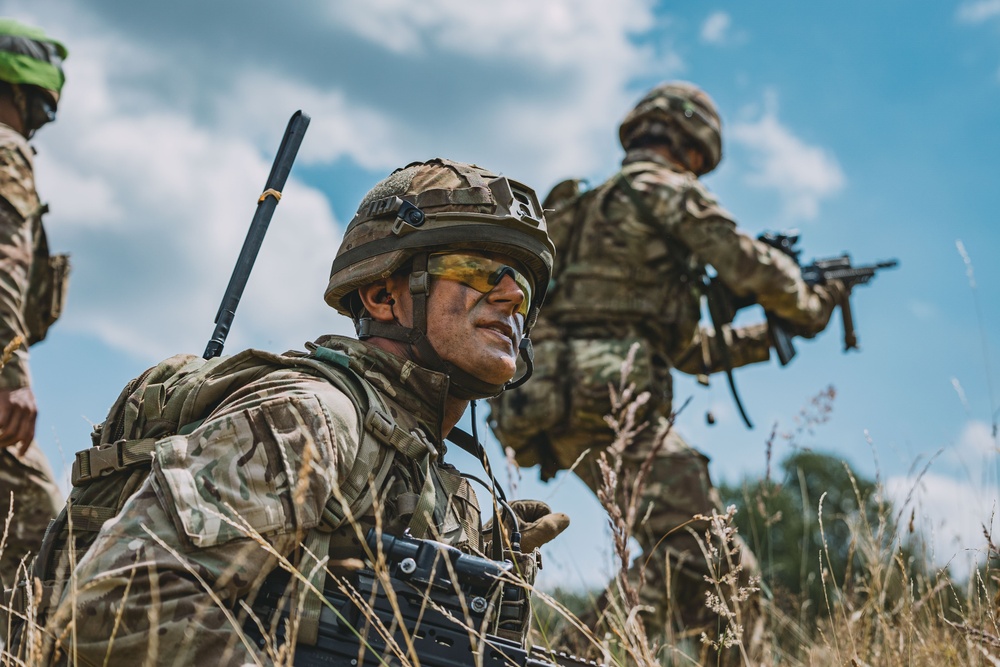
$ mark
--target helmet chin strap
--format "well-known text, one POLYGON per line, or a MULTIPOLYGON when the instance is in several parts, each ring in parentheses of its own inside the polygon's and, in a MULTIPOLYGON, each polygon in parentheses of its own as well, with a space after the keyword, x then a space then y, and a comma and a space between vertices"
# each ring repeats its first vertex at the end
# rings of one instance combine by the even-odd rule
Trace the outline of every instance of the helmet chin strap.
POLYGON ((449 375, 449 394, 458 399, 473 400, 495 396, 506 389, 520 386, 530 377, 533 367, 533 356, 531 344, 527 338, 523 338, 519 346, 519 353, 528 370, 515 382, 496 384, 486 382, 442 359, 427 338, 427 299, 429 291, 429 275, 426 270, 428 254, 422 253, 415 256, 409 279, 409 288, 413 304, 413 327, 405 327, 397 322, 389 323, 376 321, 369 317, 358 320, 357 331, 360 340, 375 336, 406 343, 414 350, 414 355, 426 368, 449 375))
POLYGON ((38 129, 46 124, 55 120, 56 114, 54 105, 48 102, 40 93, 27 90, 21 85, 15 84, 11 86, 13 93, 13 101, 21 120, 24 135, 30 140, 38 129))

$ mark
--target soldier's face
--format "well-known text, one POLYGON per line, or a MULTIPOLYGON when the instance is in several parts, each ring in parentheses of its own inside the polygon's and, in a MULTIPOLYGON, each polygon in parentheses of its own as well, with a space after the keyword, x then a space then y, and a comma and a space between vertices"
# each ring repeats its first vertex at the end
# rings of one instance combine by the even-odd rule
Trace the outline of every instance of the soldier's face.
MULTIPOLYGON (((428 338, 442 359, 486 382, 500 385, 514 377, 519 344, 523 336, 524 316, 520 312, 527 296, 512 275, 507 274, 501 277, 491 290, 485 294, 470 286, 454 280, 433 278, 428 303, 428 338)), ((497 255, 484 255, 509 265, 512 261, 497 255)))
MULTIPOLYGON (((427 304, 427 334, 429 341, 442 359, 486 382, 493 384, 503 384, 514 376, 519 344, 522 338, 525 319, 521 312, 527 296, 512 273, 505 272, 485 294, 481 284, 476 288, 457 280, 432 277, 427 304)), ((405 297, 397 314, 402 323, 408 326, 412 324, 412 301, 405 297)), ((506 264, 514 264, 509 258, 489 253, 473 253, 506 264)), ((408 290, 399 296, 409 297, 408 290)))

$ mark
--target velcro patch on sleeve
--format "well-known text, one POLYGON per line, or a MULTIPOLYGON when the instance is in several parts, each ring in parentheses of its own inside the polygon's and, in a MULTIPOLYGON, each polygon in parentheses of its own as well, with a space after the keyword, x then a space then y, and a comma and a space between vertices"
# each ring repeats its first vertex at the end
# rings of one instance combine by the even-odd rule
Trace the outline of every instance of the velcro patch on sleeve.
POLYGON ((209 420, 190 435, 178 435, 158 440, 153 467, 154 479, 175 521, 194 546, 208 547, 251 536, 310 529, 319 523, 323 507, 331 492, 332 474, 330 466, 331 432, 325 415, 316 397, 277 398, 246 410, 209 420))

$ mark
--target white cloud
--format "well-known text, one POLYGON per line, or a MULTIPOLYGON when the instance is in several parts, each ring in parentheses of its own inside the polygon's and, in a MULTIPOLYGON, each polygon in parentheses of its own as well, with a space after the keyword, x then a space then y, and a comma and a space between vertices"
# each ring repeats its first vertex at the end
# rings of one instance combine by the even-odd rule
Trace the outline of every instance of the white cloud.
POLYGON ((605 57, 613 64, 622 65, 634 60, 635 48, 628 40, 629 34, 649 29, 653 21, 651 3, 646 0, 625 0, 612 6, 599 0, 554 0, 541 5, 530 0, 513 0, 488 6, 457 0, 428 0, 419 4, 403 0, 374 0, 366 3, 337 3, 330 6, 331 20, 351 28, 361 35, 390 51, 415 55, 440 50, 465 58, 499 58, 503 60, 527 60, 537 67, 549 68, 576 65, 582 55, 590 66, 605 57))
POLYGON ((485 6, 450 0, 413 3, 397 0, 332 4, 325 15, 296 9, 271 21, 260 21, 250 6, 235 40, 216 39, 232 29, 230 15, 208 8, 197 25, 174 25, 193 2, 182 0, 170 11, 120 12, 103 0, 13 0, 10 9, 64 40, 70 48, 67 84, 58 122, 39 133, 38 181, 54 207, 49 222, 54 247, 72 251, 74 266, 72 293, 63 327, 92 334, 118 349, 149 359, 204 343, 287 117, 298 107, 313 116, 311 126, 237 316, 230 346, 275 341, 274 347, 299 346, 302 336, 350 326, 320 303, 331 259, 339 243, 339 229, 324 194, 296 179, 302 167, 346 160, 362 169, 383 173, 410 161, 440 155, 477 162, 540 187, 570 175, 588 176, 614 149, 615 126, 636 96, 627 86, 633 78, 682 66, 674 53, 635 45, 629 37, 655 27, 651 1, 555 0, 541 8, 527 0, 485 6), (267 34, 267 44, 245 36, 267 34))
POLYGON ((442 154, 483 163, 532 184, 544 185, 572 175, 587 175, 598 166, 607 147, 614 148, 614 127, 637 96, 626 88, 630 78, 655 73, 666 76, 682 67, 679 58, 669 50, 658 57, 651 49, 635 45, 629 37, 654 27, 651 3, 646 0, 629 0, 611 5, 600 0, 557 0, 540 5, 529 0, 484 5, 456 0, 433 0, 422 4, 399 0, 380 0, 366 4, 336 3, 330 10, 339 22, 389 49, 427 59, 427 68, 451 71, 456 61, 490 63, 504 72, 458 71, 447 87, 464 91, 463 105, 478 97, 482 101, 471 110, 477 117, 456 117, 449 98, 439 100, 440 120, 451 118, 452 122, 420 131, 397 131, 396 145, 413 155, 426 156, 442 154))
POLYGON ((729 32, 732 22, 731 17, 727 12, 721 11, 716 11, 709 16, 705 21, 702 26, 700 35, 702 40, 707 43, 719 45, 727 42, 729 36, 729 32))
POLYGON ((958 10, 957 16, 959 21, 969 23, 980 23, 1000 16, 1000 0, 975 0, 977 1, 963 3, 958 10))
POLYGON ((955 575, 965 577, 978 565, 986 561, 988 546, 983 530, 984 525, 994 534, 993 543, 999 542, 995 535, 998 491, 994 485, 982 486, 935 474, 928 473, 918 480, 912 477, 891 477, 886 482, 886 491, 901 519, 899 529, 905 531, 912 513, 916 530, 920 531, 928 541, 934 566, 950 566, 955 575))
POLYGON ((403 154, 405 149, 405 131, 381 110, 350 103, 341 90, 325 90, 282 76, 279 72, 241 72, 227 94, 214 99, 219 114, 224 116, 231 107, 242 109, 238 115, 233 115, 229 128, 232 133, 253 138, 259 143, 275 140, 291 113, 295 111, 290 102, 310 115, 310 125, 298 156, 304 163, 329 163, 345 156, 366 169, 382 170, 397 166, 402 161, 409 161, 411 157, 403 154), (261 89, 269 91, 265 97, 260 94, 261 89))
POLYGON ((967 412, 970 411, 970 406, 964 389, 957 377, 952 377, 951 383, 960 401, 967 412))
MULTIPOLYGON (((991 531, 993 544, 1000 544, 1000 535, 994 534, 1000 527, 997 518, 1000 489, 993 474, 997 462, 998 446, 990 425, 980 420, 969 420, 964 425, 955 443, 945 451, 939 462, 961 471, 960 476, 928 472, 921 476, 910 475, 890 477, 885 484, 886 492, 901 519, 899 529, 904 531, 912 514, 916 529, 925 537, 932 550, 933 564, 940 566, 948 565, 957 576, 963 577, 986 558, 988 544, 983 532, 984 526, 991 531)), ((964 393, 956 380, 952 381, 964 404, 964 393)))
POLYGON ((973 420, 966 423, 953 450, 954 454, 962 461, 966 463, 977 462, 986 457, 994 457, 998 452, 998 444, 992 433, 992 426, 984 421, 973 420))
MULTIPOLYGON (((120 45, 113 53, 97 42, 78 41, 74 55, 73 88, 68 88, 58 122, 39 133, 38 181, 55 201, 48 225, 55 249, 70 249, 74 265, 72 296, 63 326, 90 334, 123 351, 151 361, 182 349, 197 349, 208 339, 217 308, 270 167, 270 156, 263 155, 248 139, 216 133, 198 124, 190 117, 168 109, 126 113, 119 108, 120 93, 106 75, 122 52, 120 45)), ((320 297, 339 232, 325 196, 292 178, 287 186, 242 305, 232 339, 235 346, 249 339, 279 340, 284 347, 301 346, 303 336, 331 329, 320 297)))
POLYGON ((778 117, 776 96, 769 92, 764 112, 757 120, 737 122, 730 129, 727 136, 750 151, 753 171, 746 179, 753 186, 775 190, 784 202, 784 214, 790 218, 812 219, 818 215, 820 202, 843 188, 846 179, 835 157, 821 147, 809 145, 781 123, 778 117))

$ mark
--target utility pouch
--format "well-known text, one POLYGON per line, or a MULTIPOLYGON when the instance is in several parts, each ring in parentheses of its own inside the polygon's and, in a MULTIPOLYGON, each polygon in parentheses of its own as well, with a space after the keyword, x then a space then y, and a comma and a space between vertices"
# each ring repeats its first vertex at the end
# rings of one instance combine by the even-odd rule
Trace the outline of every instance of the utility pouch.
POLYGON ((520 466, 531 466, 543 463, 546 456, 535 440, 539 434, 544 434, 563 423, 566 417, 566 399, 569 380, 565 371, 566 345, 562 340, 549 340, 535 343, 535 363, 530 380, 518 388, 506 391, 491 400, 490 424, 502 442, 513 450, 520 466))
MULTIPOLYGON (((28 335, 28 344, 32 345, 45 339, 50 326, 61 316, 65 303, 70 266, 69 255, 65 254, 50 255, 47 237, 39 214, 36 223, 34 251, 28 294, 26 299, 24 316, 28 335)), ((43 207, 42 214, 48 209, 43 207)))
POLYGON ((660 405, 666 392, 661 374, 657 370, 649 344, 644 339, 627 337, 620 339, 588 340, 574 340, 570 342, 570 352, 569 378, 572 388, 572 400, 570 412, 570 427, 577 431, 591 432, 597 434, 606 433, 609 439, 612 434, 605 418, 614 412, 611 395, 611 388, 619 389, 623 381, 622 375, 623 365, 633 344, 639 344, 634 357, 626 369, 625 385, 635 385, 636 394, 647 391, 652 392, 651 401, 637 406, 635 420, 638 425, 648 418, 651 405, 660 405))

